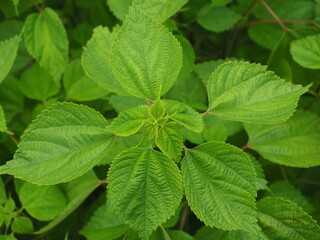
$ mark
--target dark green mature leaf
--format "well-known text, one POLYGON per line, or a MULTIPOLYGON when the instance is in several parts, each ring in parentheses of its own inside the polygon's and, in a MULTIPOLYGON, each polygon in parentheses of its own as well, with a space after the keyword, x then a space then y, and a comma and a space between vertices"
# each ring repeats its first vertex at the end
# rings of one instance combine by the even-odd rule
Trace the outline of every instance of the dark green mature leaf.
POLYGON ((258 212, 257 217, 262 230, 265 235, 270 239, 310 240, 316 240, 320 239, 320 228, 314 220, 297 205, 295 203, 279 198, 272 198, 268 197, 261 200, 257 203, 257 210, 258 212))
POLYGON ((251 148, 257 151, 265 158, 271 161, 289 166, 298 167, 307 167, 320 165, 320 118, 315 114, 308 112, 297 112, 294 116, 287 121, 283 123, 275 125, 263 125, 245 124, 245 128, 249 136, 249 141, 248 143, 251 148))
POLYGON ((0 177, 0 205, 3 205, 7 200, 6 190, 5 187, 2 177, 0 177))
POLYGON ((317 35, 309 36, 308 36, 304 38, 292 41, 290 51, 294 60, 299 64, 304 67, 312 69, 320 69, 320 34, 317 35))
POLYGON ((83 235, 89 240, 112 240, 123 235, 130 228, 120 220, 119 220, 112 209, 111 205, 107 201, 107 203, 97 209, 87 224, 80 232, 83 235))
POLYGON ((24 209, 34 218, 43 221, 47 221, 52 220, 59 215, 61 211, 65 208, 66 204, 66 198, 63 192, 61 191, 60 187, 56 185, 52 186, 39 186, 32 184, 28 182, 24 182, 20 188, 18 193, 20 201, 24 209))
POLYGON ((112 96, 108 97, 109 102, 115 109, 118 113, 124 111, 128 110, 128 109, 142 105, 146 103, 146 101, 140 98, 135 97, 131 96, 127 96, 111 95, 112 96))
POLYGON ((91 169, 107 155, 108 151, 108 146, 112 141, 112 135, 106 132, 105 128, 109 123, 104 117, 94 110, 85 106, 68 103, 59 103, 50 106, 30 125, 23 136, 13 159, 0 167, 0 172, 13 175, 16 177, 41 185, 51 185, 72 180, 82 175, 91 169))
POLYGON ((293 85, 280 79, 272 71, 266 71, 266 67, 259 64, 251 64, 247 62, 228 62, 218 67, 211 76, 208 84, 209 106, 209 111, 212 111, 212 114, 223 119, 255 123, 276 123, 285 121, 291 116, 295 109, 300 95, 306 92, 309 86, 305 87, 298 85, 293 85))
POLYGON ((138 232, 140 237, 144 239, 148 238, 156 227, 165 222, 169 217, 173 215, 181 200, 183 193, 182 177, 178 168, 173 161, 161 153, 148 148, 130 148, 119 154, 110 167, 108 174, 108 184, 109 198, 117 214, 132 228, 138 232))
POLYGON ((0 132, 5 132, 7 131, 6 120, 5 116, 4 111, 1 105, 0 106, 0 132))
POLYGON ((29 69, 23 72, 20 79, 19 86, 22 93, 29 98, 44 101, 49 98, 53 96, 59 92, 59 87, 57 83, 50 74, 36 63, 29 69))
POLYGON ((203 27, 208 30, 216 32, 220 32, 225 31, 231 28, 241 17, 239 14, 235 13, 232 9, 222 6, 214 6, 210 4, 208 4, 203 7, 199 12, 197 18, 197 22, 203 27))
POLYGON ((168 100, 164 100, 163 103, 168 115, 176 122, 193 131, 197 132, 201 132, 203 128, 203 119, 202 115, 197 112, 190 107, 184 104, 177 101, 168 100))
POLYGON ((20 41, 21 41, 21 36, 17 35, 13 37, 4 41, 0 41, 0 54, 1 52, 0 59, 0 70, 1 68, 0 75, 0 83, 2 82, 9 72, 12 66, 17 55, 17 53, 20 41))
POLYGON ((97 84, 108 91, 116 93, 122 95, 127 95, 127 93, 116 79, 112 72, 110 60, 111 56, 110 49, 111 51, 111 46, 119 31, 118 27, 113 28, 111 33, 107 27, 98 26, 94 30, 92 37, 88 42, 83 52, 82 57, 82 65, 87 75, 97 84))
POLYGON ((57 82, 60 78, 62 73, 63 73, 68 61, 68 41, 65 29, 57 14, 53 10, 49 8, 45 8, 41 13, 30 14, 27 18, 25 22, 24 29, 24 38, 25 44, 30 54, 38 61, 40 66, 47 70, 54 78, 57 82))
POLYGON ((186 196, 190 207, 200 220, 209 226, 220 228, 226 230, 244 230, 252 232, 256 232, 259 228, 256 223, 255 200, 257 188, 255 171, 251 162, 248 156, 236 147, 220 142, 208 142, 197 147, 186 151, 185 157, 182 162, 182 171, 185 184, 186 196))
POLYGON ((131 95, 142 98, 154 100, 163 95, 172 87, 177 77, 182 64, 182 52, 180 44, 170 32, 166 28, 145 15, 143 11, 138 6, 130 7, 130 11, 111 49, 111 64, 113 72, 119 82, 131 95))
POLYGON ((121 112, 117 118, 115 118, 107 128, 107 131, 119 136, 128 136, 133 134, 137 132, 143 125, 147 119, 149 114, 149 109, 147 105, 141 105, 136 107, 135 107, 125 111, 121 112))

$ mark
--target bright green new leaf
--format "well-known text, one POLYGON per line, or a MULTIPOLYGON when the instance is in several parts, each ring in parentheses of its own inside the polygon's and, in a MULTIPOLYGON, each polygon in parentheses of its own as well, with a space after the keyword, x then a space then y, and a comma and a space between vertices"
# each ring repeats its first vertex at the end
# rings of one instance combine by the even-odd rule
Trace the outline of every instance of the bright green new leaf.
POLYGON ((263 232, 267 237, 267 239, 309 240, 316 240, 320 239, 320 228, 314 220, 297 205, 295 203, 279 198, 272 198, 268 197, 261 200, 257 203, 257 217, 260 225, 263 232))
POLYGON ((320 118, 315 114, 308 112, 298 112, 287 121, 283 123, 275 125, 263 125, 245 124, 245 128, 249 136, 249 140, 248 144, 250 148, 255 150, 265 158, 271 161, 288 166, 297 167, 307 167, 320 165, 320 118))
POLYGON ((16 206, 15 201, 10 197, 9 197, 6 202, 4 206, 4 208, 5 212, 10 214, 11 213, 15 210, 16 206))
POLYGON ((130 7, 130 11, 111 49, 111 64, 113 72, 119 82, 131 95, 142 98, 154 100, 163 95, 172 87, 177 77, 182 64, 182 50, 178 41, 165 27, 146 16, 138 6, 130 7))
POLYGON ((0 167, 0 173, 10 174, 33 183, 41 185, 51 185, 72 180, 82 175, 88 171, 108 155, 108 146, 112 141, 112 135, 106 132, 105 129, 109 122, 99 113, 88 107, 71 103, 58 103, 50 106, 30 125, 23 136, 13 159, 0 167))
POLYGON ((170 122, 159 128, 155 140, 157 147, 166 155, 170 158, 175 160, 179 160, 181 155, 181 151, 183 146, 183 136, 181 133, 181 129, 179 125, 174 122, 170 122))
POLYGON ((9 72, 12 67, 17 55, 17 53, 21 39, 22 38, 18 35, 4 41, 0 41, 0 54, 1 52, 0 61, 0 70, 1 68, 0 75, 0 83, 2 82, 9 72))
POLYGON ((87 76, 84 72, 81 65, 80 59, 77 59, 70 62, 67 67, 64 74, 63 79, 63 84, 66 91, 66 95, 67 99, 70 99, 78 101, 88 101, 93 100, 104 97, 108 94, 108 91, 100 87, 87 76))
POLYGON ((119 31, 119 27, 115 27, 111 33, 107 27, 98 26, 94 29, 92 37, 88 42, 83 52, 82 57, 82 64, 83 68, 88 76, 97 84, 103 88, 111 92, 122 95, 127 95, 126 91, 125 91, 117 80, 112 72, 110 60, 111 56, 110 49, 113 42, 119 31))
POLYGON ((266 196, 278 197, 281 198, 292 201, 294 203, 295 203, 301 207, 305 212, 310 213, 314 210, 313 206, 310 204, 306 197, 302 195, 300 191, 294 187, 291 183, 283 181, 278 181, 270 185, 270 191, 266 191, 266 196))
POLYGON ((90 171, 78 178, 74 180, 60 185, 67 198, 68 202, 66 206, 60 214, 52 221, 47 225, 39 230, 34 233, 36 234, 41 234, 45 232, 50 230, 56 226, 68 216, 76 209, 77 209, 84 200, 100 185, 99 180, 96 176, 92 169, 90 171))
POLYGON ((294 60, 303 67, 313 69, 320 69, 320 34, 316 34, 318 35, 307 36, 307 37, 292 41, 291 44, 290 51, 294 60))
MULTIPOLYGON (((176 13, 188 0, 173 0, 175 1, 169 0, 135 0, 135 3, 139 5, 144 12, 153 19, 160 22, 163 22, 176 13)), ((124 20, 129 10, 129 8, 132 4, 133 0, 107 0, 108 5, 110 9, 119 20, 124 20)))
POLYGON ((22 234, 29 234, 33 232, 33 225, 31 219, 27 218, 29 217, 20 216, 18 217, 16 217, 13 222, 11 227, 13 232, 15 233, 22 234))
POLYGON ((198 12, 197 21, 201 26, 208 30, 216 32, 220 32, 225 31, 229 29, 234 26, 234 25, 241 17, 240 15, 235 12, 231 9, 224 6, 214 6, 210 4, 207 4, 198 12))
POLYGON ((186 151, 185 157, 182 161, 182 172, 185 184, 186 196, 190 207, 199 219, 209 226, 227 230, 243 230, 251 232, 256 232, 259 228, 256 222, 255 200, 257 188, 256 181, 256 175, 252 163, 247 155, 239 149, 231 145, 220 142, 208 142, 197 147, 186 151))
POLYGON ((4 111, 1 105, 0 106, 0 132, 7 132, 6 120, 5 116, 4 111))
POLYGON ((53 10, 49 8, 45 8, 41 13, 37 13, 31 14, 26 19, 24 27, 24 41, 27 48, 30 54, 38 61, 39 65, 49 72, 53 77, 55 81, 58 81, 64 71, 68 61, 68 41, 65 29, 62 23, 57 14, 53 10))
POLYGON ((159 99, 158 99, 153 102, 154 103, 150 106, 149 113, 150 117, 155 118, 153 119, 158 119, 164 117, 166 113, 165 109, 163 105, 163 102, 159 99))
POLYGON ((59 215, 61 211, 65 208, 66 204, 66 198, 58 185, 50 186, 38 186, 25 181, 21 187, 18 193, 20 201, 25 210, 29 213, 32 217, 41 221, 47 221, 52 220, 59 215))
POLYGON ((135 107, 120 113, 117 118, 115 118, 107 128, 107 131, 120 136, 128 136, 133 134, 137 132, 143 125, 147 119, 149 113, 149 109, 147 105, 142 105, 135 107))
POLYGON ((247 62, 228 62, 218 67, 212 74, 208 83, 209 110, 214 115, 223 119, 246 122, 267 124, 283 122, 289 118, 296 108, 299 97, 308 90, 309 86, 303 87, 300 85, 293 85, 279 78, 272 72, 266 70, 266 67, 259 64, 251 64, 247 62))
POLYGON ((80 232, 83 235, 89 240, 112 240, 119 237, 129 230, 129 227, 119 220, 112 209, 110 204, 108 202, 97 209, 87 224, 80 232))
POLYGON ((140 237, 146 240, 158 226, 166 221, 170 216, 174 215, 176 209, 179 205, 183 194, 183 189, 182 178, 179 170, 175 163, 160 152, 147 148, 130 148, 119 154, 111 166, 108 173, 108 187, 109 199, 117 214, 132 228, 138 232, 140 237))
POLYGON ((203 128, 204 122, 203 124, 203 119, 202 115, 197 112, 190 107, 182 103, 176 101, 168 100, 164 100, 163 103, 168 115, 176 122, 181 124, 185 127, 193 131, 197 132, 201 132, 203 128))
POLYGON ((57 83, 49 73, 38 65, 36 62, 31 68, 23 72, 20 79, 19 86, 22 93, 29 98, 44 101, 49 98, 53 96, 59 92, 59 87, 57 83))

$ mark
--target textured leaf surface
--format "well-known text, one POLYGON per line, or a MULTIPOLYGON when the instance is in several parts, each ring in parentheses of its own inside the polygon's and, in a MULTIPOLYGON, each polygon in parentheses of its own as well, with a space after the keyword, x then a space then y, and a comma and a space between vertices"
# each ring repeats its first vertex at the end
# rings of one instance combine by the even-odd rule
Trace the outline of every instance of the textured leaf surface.
POLYGON ((108 181, 109 199, 114 207, 117 214, 132 228, 138 232, 141 238, 146 239, 150 236, 152 231, 158 226, 166 221, 169 217, 173 215, 181 200, 183 192, 182 179, 179 169, 174 162, 161 153, 147 148, 131 148, 121 153, 115 160, 111 166, 108 173, 108 181))
POLYGON ((257 210, 258 212, 257 217, 262 230, 269 239, 308 240, 315 240, 320 239, 320 229, 314 220, 297 205, 289 201, 278 198, 268 198, 261 199, 257 204, 257 210))
POLYGON ((128 136, 137 132, 143 125, 146 120, 147 120, 149 112, 149 109, 147 105, 141 105, 136 107, 135 107, 120 113, 118 117, 114 119, 107 129, 110 132, 116 135, 123 136, 128 136))
POLYGON ((66 91, 66 95, 67 99, 70 99, 78 101, 88 101, 97 99, 103 97, 109 93, 109 92, 104 89, 100 87, 87 76, 85 74, 82 68, 81 63, 79 58, 70 62, 67 67, 64 74, 63 79, 63 84, 66 91))
POLYGON ((208 142, 186 152, 185 157, 182 162, 182 172, 185 184, 186 196, 190 207, 200 220, 204 222, 208 226, 220 228, 226 230, 244 230, 254 232, 259 229, 256 223, 255 200, 257 188, 255 171, 251 162, 247 155, 235 147, 221 142, 208 142))
POLYGON ((307 68, 314 69, 320 69, 320 34, 317 34, 319 35, 308 36, 304 38, 296 40, 291 42, 291 46, 290 51, 294 60, 302 66, 307 68))
POLYGON ((197 22, 203 27, 208 30, 216 32, 220 32, 225 31, 231 28, 241 17, 239 14, 235 13, 232 9, 222 6, 214 6, 210 4, 208 4, 203 7, 199 12, 197 18, 197 22))
POLYGON ((155 22, 144 14, 139 7, 135 6, 130 8, 129 14, 124 22, 119 34, 111 48, 111 64, 113 72, 119 82, 131 95, 142 98, 154 100, 167 92, 173 85, 177 77, 182 64, 182 49, 176 38, 163 26, 155 22))
POLYGON ((202 115, 197 112, 190 107, 182 103, 176 101, 168 100, 164 100, 163 103, 168 115, 170 115, 172 119, 178 123, 182 124, 182 125, 191 130, 197 132, 201 132, 203 128, 203 119, 202 115))
POLYGON ((24 182, 20 189, 18 193, 20 201, 24 209, 34 218, 43 221, 48 221, 54 219, 65 207, 67 202, 65 197, 59 186, 56 185, 52 186, 39 186, 32 184, 28 182, 24 182))
POLYGON ((97 209, 87 224, 80 232, 83 235, 89 240, 112 240, 119 237, 125 233, 130 228, 125 224, 120 220, 119 220, 112 209, 111 205, 107 201, 107 203, 97 209))
POLYGON ((17 55, 17 53, 21 39, 21 37, 17 35, 7 40, 3 41, 0 42, 0 54, 1 52, 0 61, 0 70, 1 68, 0 75, 0 83, 1 83, 9 72, 12 66, 17 55))
POLYGON ((122 88, 120 84, 116 79, 112 72, 110 60, 111 56, 110 54, 111 46, 113 42, 119 31, 119 28, 115 27, 111 33, 107 27, 98 26, 94 30, 92 37, 88 42, 83 52, 82 57, 82 65, 87 75, 97 84, 108 91, 116 93, 122 95, 127 95, 126 91, 122 88))
POLYGON ((183 137, 181 133, 181 129, 179 125, 177 123, 171 122, 167 124, 166 124, 159 129, 157 133, 157 135, 155 139, 156 144, 162 152, 170 158, 176 160, 180 158, 183 145, 183 137))
POLYGON ((296 108, 299 97, 308 90, 309 86, 305 87, 298 85, 293 85, 280 79, 272 71, 266 71, 266 66, 262 66, 258 64, 251 64, 247 62, 228 62, 218 67, 212 74, 208 83, 209 111, 212 111, 212 114, 223 119, 255 123, 277 123, 287 120, 292 114, 296 108))
POLYGON ((90 171, 78 178, 69 182, 60 185, 67 198, 67 205, 59 215, 52 221, 47 225, 34 233, 36 234, 41 234, 45 232, 50 230, 56 226, 76 209, 77 209, 82 202, 100 185, 99 180, 96 176, 92 169, 90 171))
POLYGON ((68 61, 68 41, 67 37, 66 32, 62 23, 58 16, 53 10, 49 8, 45 8, 41 13, 30 14, 27 18, 25 22, 24 28, 24 38, 25 44, 30 54, 38 61, 39 65, 48 71, 54 78, 57 82, 60 78, 62 73, 63 73, 68 61))
POLYGON ((158 119, 164 117, 166 113, 165 109, 161 100, 159 99, 158 99, 150 106, 149 113, 150 117, 155 118, 153 119, 158 119))
POLYGON ((307 167, 320 165, 320 118, 315 114, 308 112, 298 112, 287 121, 283 123, 275 125, 263 125, 245 124, 245 128, 249 136, 249 147, 257 151, 265 158, 271 161, 289 166, 298 167, 307 167))
POLYGON ((23 72, 20 79, 19 86, 22 93, 29 98, 44 101, 49 98, 53 96, 59 92, 59 87, 56 81, 54 81, 53 77, 45 70, 35 63, 36 64, 33 64, 31 68, 23 72))
POLYGON ((269 190, 268 183, 268 181, 267 181, 261 165, 252 155, 248 154, 248 155, 252 162, 256 172, 257 176, 257 185, 259 189, 264 190, 269 190))
POLYGON ((92 168, 106 156, 108 151, 108 146, 112 141, 112 135, 106 132, 105 128, 108 124, 104 117, 94 110, 85 106, 68 103, 58 103, 51 106, 30 125, 23 136, 13 159, 0 167, 0 172, 10 174, 28 181, 41 185, 49 185, 72 180, 82 175, 92 168))

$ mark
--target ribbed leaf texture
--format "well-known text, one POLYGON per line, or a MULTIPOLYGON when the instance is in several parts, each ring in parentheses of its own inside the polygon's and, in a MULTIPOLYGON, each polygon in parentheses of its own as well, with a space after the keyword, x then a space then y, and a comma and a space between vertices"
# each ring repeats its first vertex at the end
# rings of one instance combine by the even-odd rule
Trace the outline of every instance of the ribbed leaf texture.
POLYGON ((54 78, 55 80, 59 80, 67 64, 68 60, 68 41, 65 29, 58 16, 53 10, 49 8, 45 8, 41 13, 30 14, 27 18, 25 22, 24 29, 24 38, 25 44, 30 54, 38 61, 39 65, 46 69, 54 78))
POLYGON ((172 87, 177 77, 182 64, 182 50, 178 41, 166 28, 144 14, 138 6, 131 7, 128 15, 111 49, 111 64, 113 72, 119 82, 131 95, 142 98, 154 100, 163 95, 172 87))
POLYGON ((204 126, 203 119, 202 115, 197 112, 193 109, 187 105, 184 104, 177 101, 168 100, 164 100, 163 103, 168 115, 170 115, 172 119, 176 122, 193 131, 197 132, 201 132, 204 126))
POLYGON ((257 188, 256 181, 256 175, 251 161, 247 155, 239 149, 231 145, 221 142, 208 142, 186 152, 185 157, 182 161, 182 172, 185 184, 186 196, 190 207, 200 220, 204 222, 208 226, 220 228, 226 230, 244 230, 252 232, 256 232, 259 228, 256 222, 255 200, 257 188))
POLYGON ((136 107, 135 107, 125 111, 121 112, 118 117, 113 120, 111 124, 107 127, 107 131, 119 136, 128 136, 133 134, 137 132, 143 125, 146 120, 147 120, 149 112, 149 109, 147 105, 141 105, 136 107))
POLYGON ((113 141, 112 134, 107 133, 105 129, 108 124, 107 120, 99 113, 92 109, 85 106, 69 103, 58 103, 48 107, 28 128, 22 137, 19 145, 13 159, 0 167, 0 174, 6 173, 39 185, 50 185, 69 181, 82 175, 88 171, 108 155, 108 145, 113 141))
POLYGON ((97 209, 87 224, 80 232, 83 235, 89 240, 112 240, 123 235, 130 228, 120 220, 119 220, 112 209, 111 205, 107 201, 107 203, 97 209))
POLYGON ((0 42, 0 54, 1 52, 0 61, 0 70, 1 68, 0 75, 0 83, 1 83, 9 72, 15 60, 21 39, 21 37, 17 35, 9 39, 0 42))
POLYGON ((182 135, 180 126, 176 123, 174 122, 170 122, 159 128, 155 140, 157 147, 166 155, 170 158, 175 160, 179 160, 181 156, 181 152, 183 145, 183 140, 184 140, 182 135))
POLYGON ((316 240, 320 239, 320 228, 312 218, 306 213, 300 207, 294 203, 280 198, 272 198, 268 197, 261 200, 257 203, 257 210, 258 212, 257 217, 262 230, 264 234, 269 238, 266 239, 275 239, 298 240, 316 240))
POLYGON ((271 161, 288 166, 297 167, 308 167, 320 165, 320 119, 316 114, 308 112, 301 112, 297 112, 297 113, 287 121, 283 123, 275 125, 261 125, 245 124, 245 128, 249 136, 249 140, 248 144, 250 148, 255 150, 265 158, 271 161))
POLYGON ((159 99, 158 99, 150 106, 149 113, 150 117, 155 118, 153 119, 158 119, 164 117, 166 113, 165 109, 163 105, 163 102, 159 99))
POLYGON ((119 154, 110 167, 108 174, 108 183, 109 199, 117 214, 132 228, 137 231, 142 239, 147 239, 156 228, 167 220, 171 216, 175 214, 175 209, 179 206, 183 193, 182 177, 178 168, 172 160, 168 158, 160 152, 147 148, 130 148, 119 154))
POLYGON ((98 26, 94 29, 92 37, 88 42, 83 52, 82 57, 82 65, 87 75, 97 84, 108 91, 116 93, 122 95, 127 95, 126 91, 125 91, 117 80, 112 72, 111 65, 110 61, 111 55, 110 56, 111 45, 117 35, 119 31, 119 27, 115 27, 111 33, 107 27, 98 26))
POLYGON ((320 34, 316 35, 310 36, 308 36, 304 38, 292 41, 291 44, 290 51, 293 58, 297 63, 304 67, 312 69, 320 69, 320 34))
POLYGON ((251 64, 247 62, 228 62, 218 67, 212 74, 208 83, 209 110, 214 115, 223 119, 255 123, 268 124, 282 122, 288 119, 292 114, 296 108, 299 97, 308 90, 309 86, 305 87, 298 85, 294 85, 278 78, 272 71, 266 71, 266 66, 262 66, 258 64, 251 64))

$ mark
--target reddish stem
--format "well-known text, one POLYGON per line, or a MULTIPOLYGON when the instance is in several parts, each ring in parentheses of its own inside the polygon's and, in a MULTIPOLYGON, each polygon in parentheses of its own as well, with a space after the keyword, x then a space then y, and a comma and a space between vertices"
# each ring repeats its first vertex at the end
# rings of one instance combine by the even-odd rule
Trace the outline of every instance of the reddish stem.
POLYGON ((288 30, 281 20, 280 19, 276 14, 265 1, 266 0, 260 0, 261 3, 266 9, 269 13, 276 21, 281 27, 283 30, 283 31, 287 32, 288 30))

